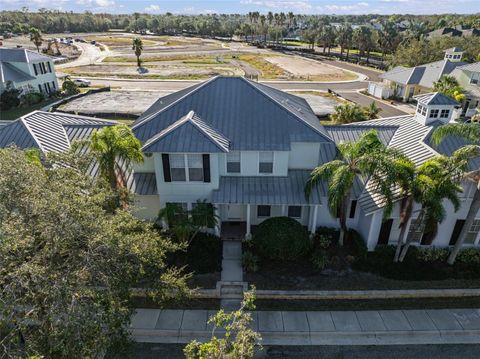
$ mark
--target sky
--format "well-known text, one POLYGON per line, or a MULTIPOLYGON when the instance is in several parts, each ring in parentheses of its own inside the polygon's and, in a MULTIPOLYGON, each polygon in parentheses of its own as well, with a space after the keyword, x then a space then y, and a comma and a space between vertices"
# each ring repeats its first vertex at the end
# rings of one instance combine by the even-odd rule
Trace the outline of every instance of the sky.
POLYGON ((155 14, 160 14, 168 12, 180 14, 238 13, 243 14, 252 11, 258 11, 262 13, 273 12, 290 12, 305 14, 393 14, 441 14, 454 13, 467 14, 480 13, 480 0, 364 0, 360 1, 344 0, 221 0, 179 0, 173 1, 129 0, 0 0, 0 10, 16 10, 26 6, 32 11, 40 8, 44 8, 78 12, 86 11, 116 13, 131 13, 135 12, 155 14))

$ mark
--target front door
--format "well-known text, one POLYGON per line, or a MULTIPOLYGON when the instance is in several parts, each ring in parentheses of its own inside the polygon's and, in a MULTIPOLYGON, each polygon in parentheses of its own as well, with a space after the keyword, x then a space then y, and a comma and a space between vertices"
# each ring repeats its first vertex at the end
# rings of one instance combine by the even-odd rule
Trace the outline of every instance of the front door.
POLYGON ((240 221, 244 220, 244 205, 230 204, 226 205, 227 209, 227 221, 240 221))
POLYGON ((392 226, 393 222, 393 219, 388 219, 383 222, 380 230, 379 237, 377 243, 377 245, 387 245, 389 241, 392 226))

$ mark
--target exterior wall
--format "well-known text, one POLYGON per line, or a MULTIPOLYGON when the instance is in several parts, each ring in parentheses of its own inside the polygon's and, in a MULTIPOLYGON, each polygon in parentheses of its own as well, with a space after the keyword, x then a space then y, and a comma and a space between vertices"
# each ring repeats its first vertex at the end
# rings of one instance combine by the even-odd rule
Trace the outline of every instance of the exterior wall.
POLYGON ((134 199, 135 209, 134 213, 138 218, 146 220, 153 221, 157 218, 160 208, 160 203, 158 195, 135 195, 134 199))
POLYGON ((274 155, 273 173, 269 174, 259 173, 259 151, 241 151, 241 169, 240 173, 227 173, 226 168, 226 154, 216 154, 219 159, 219 176, 287 176, 288 172, 289 155, 289 151, 273 151, 274 155))
POLYGON ((218 154, 210 154, 210 166, 211 182, 165 182, 164 179, 163 169, 161 153, 154 153, 153 156, 157 183, 157 187, 159 194, 161 207, 164 207, 167 202, 181 202, 194 203, 198 200, 204 200, 211 201, 212 191, 219 188, 219 172, 220 162, 218 154))
POLYGON ((312 169, 319 165, 319 159, 320 143, 308 143, 292 142, 291 145, 291 151, 287 154, 289 154, 288 163, 288 169, 312 169))
POLYGON ((149 173, 154 173, 155 171, 155 163, 154 156, 152 156, 148 157, 144 155, 144 162, 142 163, 133 163, 132 166, 134 172, 149 173))

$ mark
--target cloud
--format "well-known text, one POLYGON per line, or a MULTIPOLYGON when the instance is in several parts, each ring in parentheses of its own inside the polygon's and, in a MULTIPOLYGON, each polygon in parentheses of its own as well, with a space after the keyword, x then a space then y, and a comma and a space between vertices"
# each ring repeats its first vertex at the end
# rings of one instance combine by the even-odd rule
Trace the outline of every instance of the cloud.
POLYGON ((272 9, 280 9, 292 11, 297 12, 302 12, 310 10, 312 6, 308 1, 294 0, 241 0, 239 4, 246 5, 253 5, 265 7, 272 9))
POLYGON ((102 8, 112 6, 116 3, 112 0, 77 0, 76 3, 76 4, 81 5, 88 7, 93 7, 102 8))
POLYGON ((160 7, 161 6, 152 4, 144 8, 144 11, 147 13, 159 13, 160 11, 160 7))
POLYGON ((318 6, 317 9, 320 12, 339 14, 357 14, 371 12, 369 8, 369 3, 365 2, 359 2, 354 4, 346 5, 332 5, 318 6))

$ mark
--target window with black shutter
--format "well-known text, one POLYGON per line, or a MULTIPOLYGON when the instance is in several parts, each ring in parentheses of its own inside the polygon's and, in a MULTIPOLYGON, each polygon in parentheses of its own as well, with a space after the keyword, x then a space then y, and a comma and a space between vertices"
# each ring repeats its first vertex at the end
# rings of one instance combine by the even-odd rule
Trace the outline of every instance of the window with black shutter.
POLYGON ((209 154, 203 154, 203 176, 204 182, 209 182, 211 181, 210 166, 210 158, 209 154))
POLYGON ((171 182, 170 163, 168 154, 162 154, 162 160, 164 176, 164 181, 167 182, 171 182))
POLYGON ((52 71, 50 62, 47 62, 48 68, 48 72, 51 73, 52 71))
POLYGON ((355 214, 357 205, 357 200, 352 200, 351 203, 350 209, 349 218, 355 218, 355 214))
POLYGON ((33 64, 33 67, 35 75, 38 75, 38 71, 36 65, 37 64, 33 64))

